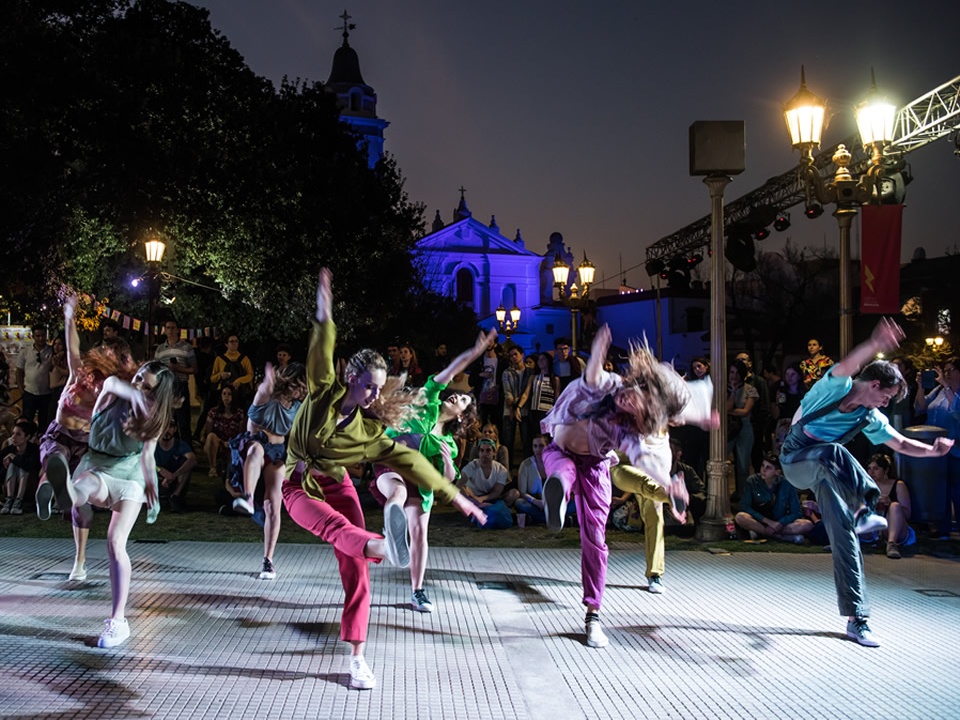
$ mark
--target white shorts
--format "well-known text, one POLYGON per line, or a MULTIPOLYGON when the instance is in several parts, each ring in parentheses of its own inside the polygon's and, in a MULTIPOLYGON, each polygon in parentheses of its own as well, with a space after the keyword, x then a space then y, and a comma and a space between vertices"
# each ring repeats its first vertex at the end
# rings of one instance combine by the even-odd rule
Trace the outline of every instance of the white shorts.
POLYGON ((82 474, 88 474, 96 478, 106 491, 107 497, 106 507, 112 507, 115 503, 126 500, 145 504, 146 498, 139 454, 120 458, 105 455, 91 450, 82 459, 73 477, 78 478, 82 474))

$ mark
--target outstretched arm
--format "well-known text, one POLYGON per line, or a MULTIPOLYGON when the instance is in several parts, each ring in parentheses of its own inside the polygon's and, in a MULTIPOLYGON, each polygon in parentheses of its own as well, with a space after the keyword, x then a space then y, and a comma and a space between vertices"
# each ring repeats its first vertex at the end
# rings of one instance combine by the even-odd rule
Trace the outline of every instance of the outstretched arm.
POLYGON ((915 457, 939 457, 947 454, 954 445, 954 440, 942 437, 936 438, 932 446, 906 437, 894 430, 894 437, 883 443, 896 452, 915 457))
POLYGON ((81 363, 80 342, 75 320, 75 314, 78 301, 77 296, 73 290, 64 286, 63 290, 64 294, 63 305, 65 328, 65 339, 67 362, 69 373, 68 383, 72 383, 76 378, 76 373, 81 363))
POLYGON ((591 348, 591 354, 584 373, 584 380, 587 385, 595 387, 599 385, 603 371, 603 366, 611 341, 611 332, 608 325, 604 324, 597 332, 594 338, 591 348))
POLYGON ((332 274, 328 268, 322 268, 320 272, 317 293, 317 297, 316 318, 317 322, 324 323, 330 321, 332 317, 332 291, 331 284, 332 274))
POLYGON ((833 366, 832 373, 833 377, 852 377, 865 365, 874 359, 877 353, 890 351, 898 347, 905 335, 902 329, 894 322, 886 318, 882 318, 873 331, 869 339, 856 347, 845 357, 833 366))
POLYGON ((447 367, 435 375, 435 381, 439 384, 449 384, 457 374, 461 373, 474 361, 481 356, 489 345, 497 339, 497 330, 491 330, 488 332, 481 332, 478 336, 473 347, 463 352, 452 360, 447 367))

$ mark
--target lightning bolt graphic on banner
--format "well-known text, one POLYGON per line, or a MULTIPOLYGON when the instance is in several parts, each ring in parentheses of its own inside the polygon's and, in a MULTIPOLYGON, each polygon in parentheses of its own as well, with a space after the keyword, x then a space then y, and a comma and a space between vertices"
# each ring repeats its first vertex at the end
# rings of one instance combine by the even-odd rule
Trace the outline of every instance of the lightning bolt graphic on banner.
POLYGON ((865 282, 871 293, 874 293, 875 291, 873 283, 875 277, 871 270, 869 266, 864 265, 865 282))

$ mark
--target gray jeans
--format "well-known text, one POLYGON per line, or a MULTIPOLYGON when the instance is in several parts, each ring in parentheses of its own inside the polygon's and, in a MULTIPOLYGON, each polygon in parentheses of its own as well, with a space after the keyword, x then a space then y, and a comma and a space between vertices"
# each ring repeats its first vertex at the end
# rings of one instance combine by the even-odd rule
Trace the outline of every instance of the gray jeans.
POLYGON ((862 553, 854 526, 855 513, 862 503, 874 509, 880 494, 879 489, 856 459, 841 444, 820 442, 807 437, 799 426, 794 425, 784 442, 780 457, 785 477, 795 488, 813 490, 831 546, 839 610, 841 615, 868 617, 870 609, 866 591, 862 553))

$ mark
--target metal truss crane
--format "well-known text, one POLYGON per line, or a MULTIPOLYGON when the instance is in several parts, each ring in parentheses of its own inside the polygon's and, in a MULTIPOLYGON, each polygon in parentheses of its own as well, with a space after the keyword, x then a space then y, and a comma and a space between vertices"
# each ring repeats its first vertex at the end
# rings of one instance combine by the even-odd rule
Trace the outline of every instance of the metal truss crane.
MULTIPOLYGON (((956 152, 960 156, 960 75, 908 104, 897 115, 894 140, 884 151, 885 160, 895 163, 904 155, 943 137, 952 136, 958 148, 956 152)), ((725 227, 750 222, 752 216, 766 216, 804 202, 806 197, 795 167, 780 175, 770 179, 761 187, 731 202, 724 207, 725 227)), ((646 248, 646 262, 657 261, 665 262, 678 257, 687 257, 709 245, 710 241, 711 217, 707 215, 674 233, 663 238, 646 248)), ((837 170, 832 158, 839 144, 843 144, 854 154, 850 169, 858 173, 869 165, 870 157, 862 148, 858 136, 854 135, 820 152, 814 159, 814 166, 824 179, 832 177, 837 170)), ((758 224, 766 225, 769 221, 758 224)))

